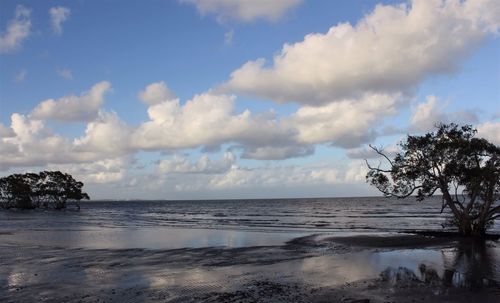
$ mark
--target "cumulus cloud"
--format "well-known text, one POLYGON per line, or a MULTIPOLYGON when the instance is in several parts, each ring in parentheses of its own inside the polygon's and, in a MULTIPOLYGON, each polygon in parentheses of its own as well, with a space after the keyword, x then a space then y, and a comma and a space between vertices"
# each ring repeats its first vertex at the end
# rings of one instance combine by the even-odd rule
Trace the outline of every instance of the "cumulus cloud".
POLYGON ((345 172, 344 177, 344 182, 348 182, 352 183, 363 182, 366 180, 366 176, 368 172, 368 168, 365 162, 361 161, 351 161, 348 165, 348 167, 345 172))
POLYGON ((33 120, 26 116, 16 113, 11 115, 11 124, 10 129, 13 131, 8 136, 0 138, 0 145, 2 149, 2 157, 0 157, 0 169, 5 169, 14 166, 28 166, 43 165, 49 162, 60 163, 68 160, 72 161, 75 159, 66 159, 66 153, 70 145, 69 139, 53 134, 50 130, 46 128, 43 122, 38 120, 33 120))
POLYGON ((256 146, 277 144, 284 143, 289 137, 286 130, 282 129, 278 123, 274 120, 272 115, 267 114, 253 115, 248 109, 240 113, 235 112, 234 96, 222 95, 216 95, 209 93, 205 93, 196 96, 182 105, 178 99, 165 101, 148 107, 149 121, 142 123, 132 134, 132 146, 137 149, 152 150, 166 149, 170 150, 192 148, 203 146, 211 147, 232 142, 256 146))
POLYGON ((181 0, 181 3, 187 3, 195 6, 201 15, 215 15, 219 22, 230 19, 245 22, 252 21, 258 19, 264 19, 272 21, 276 20, 283 16, 287 11, 301 3, 303 0, 275 0, 271 1, 265 0, 181 0))
POLYGON ((417 131, 422 132, 431 130, 439 123, 447 123, 454 122, 460 124, 477 122, 478 118, 476 112, 478 111, 473 109, 458 111, 447 111, 448 103, 440 101, 437 97, 430 95, 432 96, 427 96, 426 101, 418 104, 414 109, 411 118, 410 131, 417 131))
POLYGON ((224 34, 224 43, 227 45, 231 45, 233 40, 234 35, 234 31, 233 29, 228 31, 224 34))
POLYGON ((111 113, 100 112, 97 118, 87 124, 85 134, 79 138, 73 139, 55 133, 41 120, 33 119, 29 116, 16 113, 12 114, 10 128, 0 125, 0 148, 2 156, 0 160, 0 170, 16 167, 40 166, 69 164, 74 165, 85 163, 92 163, 118 157, 122 157, 132 154, 128 147, 128 139, 129 133, 128 126, 111 113))
MULTIPOLYGON (((381 156, 368 146, 362 146, 364 147, 355 148, 346 150, 346 154, 349 158, 354 159, 367 159, 380 158, 381 156)), ((399 150, 398 146, 395 144, 393 144, 386 147, 377 147, 378 149, 383 151, 384 154, 391 158, 395 156, 395 155, 399 150)))
POLYGON ((405 103, 405 98, 398 94, 392 95, 375 94, 373 95, 366 95, 358 100, 344 100, 318 107, 308 106, 301 107, 295 113, 288 117, 283 119, 283 123, 288 126, 297 130, 297 141, 304 144, 330 143, 338 147, 351 148, 359 146, 361 144, 372 141, 377 135, 375 130, 385 118, 396 114, 398 107, 405 103))
POLYGON ((130 127, 114 113, 105 112, 98 108, 102 101, 102 95, 111 85, 106 82, 97 83, 89 92, 84 93, 79 97, 72 96, 40 103, 29 115, 15 113, 11 115, 10 127, 0 124, 0 148, 2 156, 0 160, 0 170, 16 167, 22 167, 56 165, 78 165, 84 163, 93 163, 119 157, 124 157, 134 153, 129 148, 130 127), (84 134, 74 139, 54 133, 50 128, 46 126, 45 119, 56 119, 66 121, 73 121, 77 118, 82 121, 95 115, 93 119, 88 121, 84 134))
POLYGON ((16 83, 20 83, 24 82, 24 79, 25 81, 27 75, 27 71, 25 69, 21 69, 16 75, 14 78, 14 80, 16 83))
MULTIPOLYGON (((103 111, 100 107, 103 102, 103 95, 112 85, 104 81, 95 85, 87 92, 78 97, 72 96, 42 101, 29 115, 13 114, 10 127, 1 127, 2 154, 7 156, 0 161, 1 168, 32 165, 93 163, 98 161, 131 155, 139 151, 163 151, 172 152, 200 148, 208 150, 227 143, 233 151, 241 151, 240 156, 247 159, 276 160, 313 155, 315 144, 329 144, 342 147, 354 147, 372 140, 376 134, 374 130, 386 116, 394 114, 402 102, 400 95, 368 95, 358 101, 348 100, 317 107, 303 107, 288 116, 280 117, 272 111, 253 113, 248 110, 236 111, 235 96, 213 94, 209 92, 195 96, 183 104, 177 99, 170 99, 171 95, 165 94, 166 85, 160 82, 156 85, 148 86, 139 96, 151 103, 147 110, 149 119, 135 127, 120 119, 116 113, 103 111), (65 121, 87 121, 83 135, 70 138, 53 133, 45 124, 46 119, 65 121)), ((160 161, 158 172, 212 173, 232 169, 235 155, 231 152, 224 155, 224 160, 213 160, 206 156, 194 164, 179 156, 160 161)))
POLYGON ((492 143, 500 146, 500 122, 491 121, 483 123, 477 126, 478 136, 486 139, 492 143))
POLYGON ((210 165, 203 166, 198 163, 209 163, 205 154, 195 161, 189 161, 186 157, 175 156, 166 162, 160 162, 158 168, 161 175, 152 175, 137 183, 149 186, 153 190, 160 188, 170 188, 177 192, 190 192, 212 190, 218 191, 223 190, 261 189, 277 187, 284 188, 293 188, 307 186, 343 185, 364 182, 367 169, 363 161, 328 163, 305 164, 300 166, 294 165, 268 165, 249 168, 235 164, 231 156, 228 161, 227 154, 214 162, 224 163, 221 169, 211 169, 210 165), (163 174, 160 170, 161 163, 165 163, 163 174))
POLYGON ((59 76, 64 79, 69 80, 73 79, 73 75, 71 70, 66 68, 58 68, 56 71, 59 76))
POLYGON ((47 170, 60 170, 69 173, 74 176, 77 180, 81 180, 85 183, 95 183, 99 184, 115 182, 123 180, 132 166, 135 162, 134 158, 130 156, 124 156, 115 158, 105 159, 89 163, 79 164, 57 164, 59 165, 50 164, 47 166, 47 170))
POLYGON ((371 13, 363 18, 356 24, 342 23, 330 28, 327 33, 308 34, 303 41, 292 44, 285 44, 279 54, 275 56, 271 65, 266 65, 265 58, 248 62, 231 74, 229 81, 219 87, 223 92, 234 92, 258 96, 280 102, 294 102, 317 105, 347 98, 355 98, 368 92, 375 93, 390 93, 411 90, 428 76, 453 73, 457 70, 461 63, 480 43, 488 33, 497 32, 500 24, 500 2, 493 0, 444 1, 440 0, 413 0, 410 5, 377 5, 371 13))
POLYGON ((16 8, 14 17, 8 24, 6 29, 0 36, 0 53, 6 53, 14 51, 20 48, 22 42, 29 36, 31 28, 31 22, 30 18, 31 14, 31 10, 19 4, 16 8))
POLYGON ((413 129, 422 131, 426 131, 431 129, 439 122, 444 122, 447 120, 447 116, 443 111, 446 106, 443 104, 439 105, 438 100, 435 96, 428 96, 426 101, 417 105, 413 112, 411 119, 411 125, 413 129))
POLYGON ((242 188, 251 187, 271 187, 276 186, 287 187, 306 184, 328 184, 341 183, 342 180, 337 169, 330 167, 275 166, 271 167, 267 167, 250 168, 234 167, 224 174, 220 175, 216 175, 211 178, 207 188, 214 189, 242 188))
POLYGON ((71 14, 71 10, 70 9, 66 7, 59 6, 57 7, 53 7, 49 9, 49 12, 51 21, 51 25, 54 33, 58 35, 61 35, 63 31, 62 27, 62 23, 63 23, 68 20, 71 14))
POLYGON ((167 86, 163 81, 153 83, 147 86, 144 90, 140 92, 138 96, 141 101, 148 105, 153 105, 161 103, 167 101, 176 99, 175 95, 167 86))
POLYGON ((9 137, 11 137, 15 135, 14 131, 11 128, 7 127, 1 123, 0 124, 0 138, 9 137))
POLYGON ((206 155, 201 156, 195 163, 190 162, 186 157, 176 155, 170 159, 166 159, 162 160, 158 163, 158 172, 163 174, 174 173, 186 173, 219 174, 224 173, 228 171, 232 167, 235 162, 236 158, 234 154, 230 152, 225 152, 221 159, 212 160, 206 155))
POLYGON ((75 150, 81 152, 94 153, 96 152, 108 155, 120 155, 129 152, 129 140, 132 129, 114 113, 99 111, 97 118, 87 124, 85 131, 85 135, 74 140, 74 144, 75 150))
MULTIPOLYGON (((153 150, 170 150, 218 146, 225 143, 232 143, 238 148, 243 149, 242 157, 263 160, 272 160, 311 155, 314 151, 313 145, 326 143, 342 147, 355 147, 374 139, 376 135, 375 128, 388 116, 396 114, 398 109, 406 100, 401 94, 389 95, 377 94, 364 96, 358 100, 347 99, 319 107, 305 106, 288 116, 279 117, 272 111, 254 114, 248 110, 236 113, 235 106, 236 96, 220 95, 208 92, 196 96, 182 105, 178 99, 167 100, 150 106, 148 112, 150 120, 141 124, 132 134, 131 143, 134 149, 153 150)), ((154 98, 159 101, 165 98, 154 98)))
POLYGON ((315 150, 313 146, 289 145, 291 146, 265 146, 253 147, 251 146, 245 147, 241 157, 245 159, 270 160, 278 160, 291 158, 308 156, 313 154, 315 150))
POLYGON ((96 84, 87 92, 82 93, 80 96, 66 96, 56 100, 50 99, 43 101, 34 108, 30 115, 33 119, 50 119, 69 122, 76 121, 90 121, 96 117, 100 108, 104 101, 104 94, 111 89, 111 84, 105 80, 96 84))

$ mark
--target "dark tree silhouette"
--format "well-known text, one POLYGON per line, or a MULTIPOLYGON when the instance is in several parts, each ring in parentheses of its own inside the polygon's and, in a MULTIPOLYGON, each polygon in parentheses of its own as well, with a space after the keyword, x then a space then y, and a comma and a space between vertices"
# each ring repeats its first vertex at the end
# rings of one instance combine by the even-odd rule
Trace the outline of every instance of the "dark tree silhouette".
POLYGON ((44 171, 37 174, 31 173, 10 175, 6 177, 0 178, 0 199, 1 205, 5 208, 13 208, 28 209, 40 207, 42 206, 46 208, 50 206, 56 209, 62 209, 67 207, 67 201, 75 201, 79 210, 79 201, 83 199, 90 199, 86 192, 82 192, 83 183, 75 180, 71 175, 57 171, 44 171))
POLYGON ((28 209, 35 208, 32 197, 33 197, 34 193, 35 184, 37 183, 38 175, 29 173, 25 174, 14 174, 0 179, 0 199, 2 202, 2 206, 8 208, 15 207, 24 209, 28 209))
POLYGON ((394 159, 390 159, 382 150, 371 146, 375 151, 387 161, 387 165, 379 164, 376 168, 368 163, 369 171, 366 177, 368 182, 376 187, 386 196, 405 198, 416 193, 416 199, 420 201, 440 190, 442 194, 442 211, 448 206, 453 214, 453 223, 463 236, 484 236, 489 225, 500 216, 500 206, 498 202, 500 195, 500 148, 484 139, 474 137, 477 131, 470 125, 460 126, 453 124, 440 124, 436 126, 437 130, 421 136, 408 136, 406 141, 399 143, 401 151, 397 153, 394 159))

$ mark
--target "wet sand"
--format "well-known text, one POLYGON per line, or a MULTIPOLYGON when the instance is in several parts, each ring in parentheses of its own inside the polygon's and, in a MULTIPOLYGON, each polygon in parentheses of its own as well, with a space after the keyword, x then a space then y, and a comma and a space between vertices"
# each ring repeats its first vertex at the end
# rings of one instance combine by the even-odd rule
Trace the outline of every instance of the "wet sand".
POLYGON ((495 240, 479 243, 448 238, 411 235, 376 235, 340 236, 315 235, 299 237, 279 245, 232 247, 209 247, 166 249, 102 249, 59 247, 55 245, 33 245, 26 242, 14 243, 10 240, 16 233, 2 233, 0 237, 0 302, 500 302, 500 290, 498 282, 500 267, 500 245, 495 240))

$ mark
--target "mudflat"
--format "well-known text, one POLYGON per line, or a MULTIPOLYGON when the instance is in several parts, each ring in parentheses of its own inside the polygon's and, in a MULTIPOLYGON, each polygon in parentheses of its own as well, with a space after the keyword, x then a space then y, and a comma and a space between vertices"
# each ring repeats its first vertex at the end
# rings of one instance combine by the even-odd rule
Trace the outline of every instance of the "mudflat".
POLYGON ((279 245, 235 247, 210 247, 167 249, 106 249, 76 248, 13 242, 14 233, 0 234, 0 302, 7 302, 499 302, 500 245, 497 241, 475 241, 407 234, 375 234, 342 236, 312 235, 297 237, 279 245))

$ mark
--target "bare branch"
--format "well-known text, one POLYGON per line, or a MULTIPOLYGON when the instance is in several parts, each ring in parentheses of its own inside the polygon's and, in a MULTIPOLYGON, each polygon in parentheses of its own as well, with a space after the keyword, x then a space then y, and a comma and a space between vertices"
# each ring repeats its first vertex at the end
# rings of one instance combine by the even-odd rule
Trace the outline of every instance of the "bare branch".
POLYGON ((415 191, 416 190, 423 187, 424 186, 418 185, 420 186, 414 186, 410 192, 406 194, 402 195, 398 195, 393 193, 387 193, 390 195, 397 198, 402 198, 400 199, 405 198, 411 196, 415 191))
POLYGON ((374 170, 378 172, 390 173, 393 171, 389 170, 386 170, 380 169, 381 162, 377 167, 377 168, 371 166, 367 160, 368 159, 364 159, 367 165, 367 166, 370 170, 374 170))
POLYGON ((369 143, 369 147, 373 149, 376 153, 383 157, 389 162, 392 167, 393 165, 393 164, 392 160, 389 160, 391 159, 382 152, 382 151, 375 147, 370 144, 369 143))

